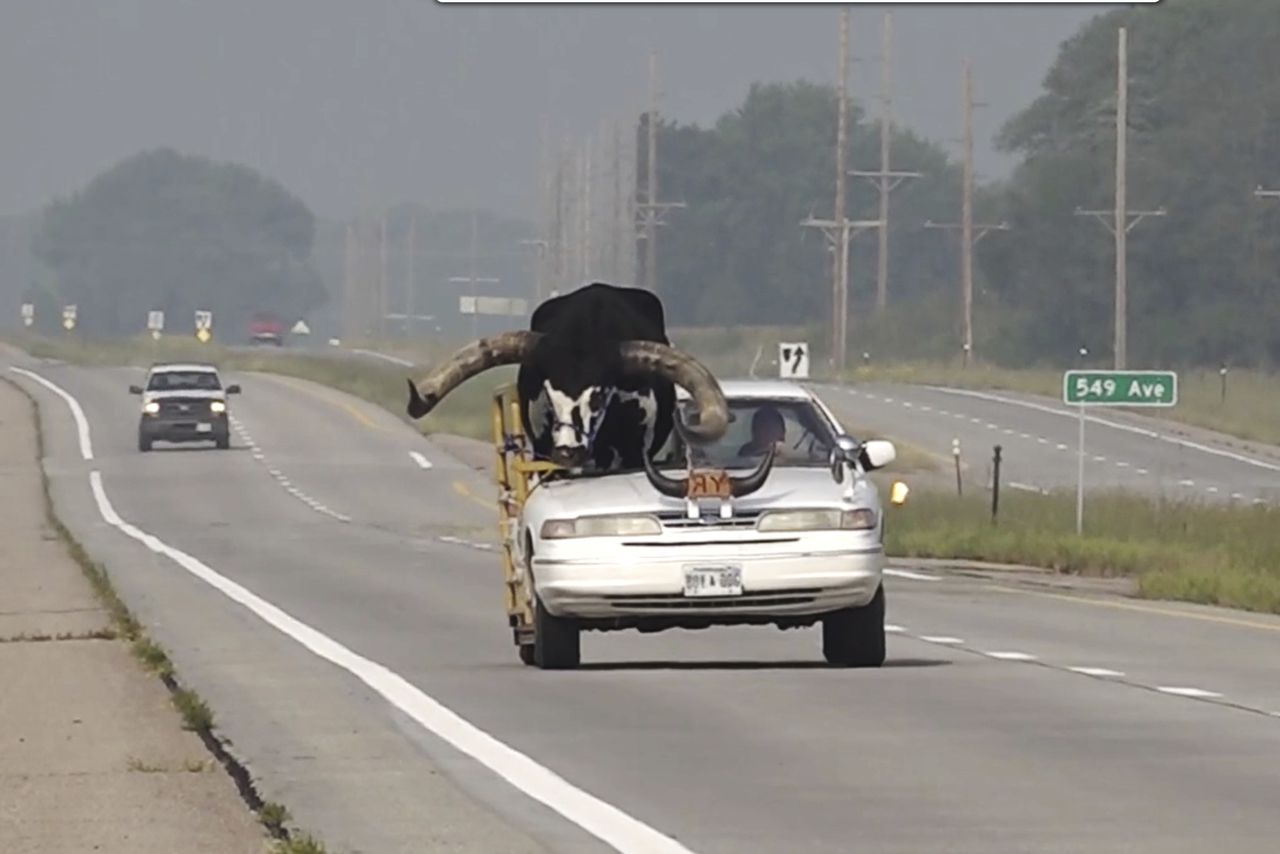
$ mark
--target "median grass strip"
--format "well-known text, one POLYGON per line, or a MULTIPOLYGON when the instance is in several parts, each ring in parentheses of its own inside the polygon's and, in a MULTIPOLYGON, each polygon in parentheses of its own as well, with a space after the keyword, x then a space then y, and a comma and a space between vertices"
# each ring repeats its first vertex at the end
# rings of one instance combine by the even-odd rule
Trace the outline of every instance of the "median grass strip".
POLYGON ((1067 493, 1006 495, 1002 499, 998 523, 992 524, 989 495, 962 497, 919 492, 903 507, 893 509, 885 544, 893 556, 963 559, 1042 566, 1059 572, 1095 576, 1136 578, 1140 596, 1156 599, 1171 599, 1280 614, 1280 511, 1264 506, 1178 502, 1122 493, 1089 495, 1086 505, 1083 537, 1075 534, 1075 496, 1067 493))

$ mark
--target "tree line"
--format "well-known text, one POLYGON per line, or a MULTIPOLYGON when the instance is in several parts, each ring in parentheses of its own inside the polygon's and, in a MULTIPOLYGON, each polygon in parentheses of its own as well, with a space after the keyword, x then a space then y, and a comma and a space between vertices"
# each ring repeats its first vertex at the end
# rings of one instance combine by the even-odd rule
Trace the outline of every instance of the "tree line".
MULTIPOLYGON (((1274 0, 1184 0, 1097 16, 1062 45, 1037 99, 1003 126, 996 143, 1022 160, 1009 179, 982 187, 977 195, 975 219, 1005 219, 1013 230, 984 239, 975 250, 975 348, 989 359, 1009 364, 1060 364, 1083 345, 1096 355, 1111 353, 1114 254, 1111 236, 1096 219, 1077 215, 1077 209, 1107 209, 1113 206, 1117 29, 1127 26, 1129 45, 1129 198, 1132 209, 1167 208, 1167 216, 1144 221, 1131 232, 1128 251, 1130 360, 1155 365, 1280 363, 1280 200, 1255 197, 1256 185, 1280 182, 1280 7, 1274 0)), ((659 122, 660 182, 665 197, 686 201, 659 236, 659 278, 663 299, 681 324, 811 324, 821 338, 830 309, 830 259, 820 234, 798 225, 806 215, 832 216, 836 95, 833 86, 802 83, 753 85, 742 105, 708 127, 659 122)), ((893 167, 926 173, 892 195, 890 310, 874 317, 876 239, 873 232, 856 237, 851 259, 850 348, 901 357, 952 357, 960 352, 958 234, 922 228, 926 220, 958 221, 960 170, 939 145, 895 129, 893 167)), ((878 168, 879 125, 854 104, 846 163, 853 169, 878 168)), ((876 219, 877 191, 850 178, 850 218, 876 219)), ((640 187, 644 188, 642 121, 640 187)))

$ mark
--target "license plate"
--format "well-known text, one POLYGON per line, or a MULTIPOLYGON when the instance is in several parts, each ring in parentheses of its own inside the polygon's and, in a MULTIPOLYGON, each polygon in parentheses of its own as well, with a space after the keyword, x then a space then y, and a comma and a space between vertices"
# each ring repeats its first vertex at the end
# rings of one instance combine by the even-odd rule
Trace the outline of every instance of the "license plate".
POLYGON ((697 566, 685 568, 684 596, 691 597, 737 596, 743 593, 741 568, 736 566, 697 566))
POLYGON ((694 470, 689 473, 687 481, 688 493, 688 498, 729 498, 731 494, 730 480, 727 472, 722 470, 694 470))
POLYGON ((203 433, 212 431, 212 424, 206 423, 197 423, 196 428, 197 432, 203 433))

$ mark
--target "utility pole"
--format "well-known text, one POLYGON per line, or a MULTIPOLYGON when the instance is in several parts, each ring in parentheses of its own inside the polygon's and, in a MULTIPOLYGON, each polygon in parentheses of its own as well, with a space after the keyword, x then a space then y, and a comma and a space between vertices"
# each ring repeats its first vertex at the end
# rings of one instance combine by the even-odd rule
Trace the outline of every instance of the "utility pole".
POLYGON ((842 9, 840 18, 837 93, 836 180, 834 214, 830 221, 811 217, 801 222, 801 227, 814 227, 822 230, 834 250, 832 293, 831 355, 833 369, 842 373, 846 363, 848 303, 848 254, 851 237, 868 229, 880 226, 879 220, 857 221, 847 219, 845 195, 845 155, 847 131, 847 98, 849 14, 847 9, 842 9))
POLYGON ((1076 215, 1097 217, 1112 233, 1115 240, 1115 310, 1114 333, 1114 366, 1116 370, 1124 370, 1127 362, 1127 234, 1143 219, 1149 216, 1166 216, 1166 208, 1144 211, 1129 211, 1127 205, 1127 125, 1128 111, 1127 30, 1121 26, 1118 33, 1116 133, 1115 204, 1113 212, 1076 209, 1076 215), (1108 212, 1114 217, 1111 222, 1106 221, 1108 212))
POLYGON ((406 332, 409 339, 414 337, 416 321, 416 286, 415 272, 416 214, 410 213, 407 239, 406 258, 407 273, 406 278, 406 332))
POLYGON ((649 102, 646 123, 647 136, 646 147, 646 190, 644 202, 636 205, 645 244, 644 287, 653 293, 657 290, 657 228, 666 224, 662 217, 666 210, 686 207, 686 203, 659 202, 657 154, 658 123, 657 112, 658 95, 657 54, 651 50, 649 60, 649 102))
POLYGON ((889 201, 891 192, 905 180, 923 177, 919 172, 895 171, 891 169, 892 111, 892 91, 891 87, 892 13, 886 12, 883 19, 882 52, 880 144, 881 148, 880 168, 876 171, 853 170, 848 174, 869 179, 877 186, 879 194, 879 234, 876 311, 877 315, 881 315, 887 306, 889 249, 889 201))
POLYGON ((388 269, 387 214, 385 210, 381 216, 379 244, 380 260, 378 287, 378 307, 377 328, 380 341, 384 341, 386 337, 386 315, 388 307, 388 288, 387 275, 388 269))
POLYGON ((450 277, 448 281, 455 284, 466 283, 470 285, 469 289, 472 300, 472 328, 471 333, 473 338, 478 337, 479 295, 476 285, 480 283, 497 283, 501 280, 497 278, 478 278, 478 211, 473 210, 471 221, 470 260, 470 275, 465 277, 460 276, 450 277))

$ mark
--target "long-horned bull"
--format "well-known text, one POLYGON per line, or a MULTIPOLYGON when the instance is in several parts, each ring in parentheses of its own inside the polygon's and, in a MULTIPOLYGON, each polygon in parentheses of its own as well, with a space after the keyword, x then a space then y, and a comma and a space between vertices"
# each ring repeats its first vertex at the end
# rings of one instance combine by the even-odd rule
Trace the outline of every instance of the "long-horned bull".
POLYGON ((409 381, 408 414, 415 419, 425 416, 452 390, 470 378, 500 365, 519 364, 517 380, 525 432, 531 438, 535 455, 574 470, 592 464, 596 470, 639 469, 666 444, 675 423, 675 384, 688 390, 696 410, 696 420, 680 428, 695 443, 714 442, 726 433, 729 407, 712 373, 692 356, 673 347, 667 339, 662 304, 650 291, 595 283, 543 302, 533 313, 529 330, 511 331, 479 339, 454 353, 418 384, 409 381))
MULTIPOLYGON (((770 445, 763 459, 754 471, 747 475, 740 477, 728 476, 730 497, 741 497, 755 492, 763 486, 771 470, 775 458, 776 448, 770 445)), ((689 480, 685 478, 670 478, 660 472, 647 456, 644 461, 644 468, 648 481, 661 494, 675 498, 684 498, 689 496, 689 480)), ((687 442, 689 438, 678 421, 675 429, 687 442)), ((693 467, 690 460, 690 476, 693 467)))

